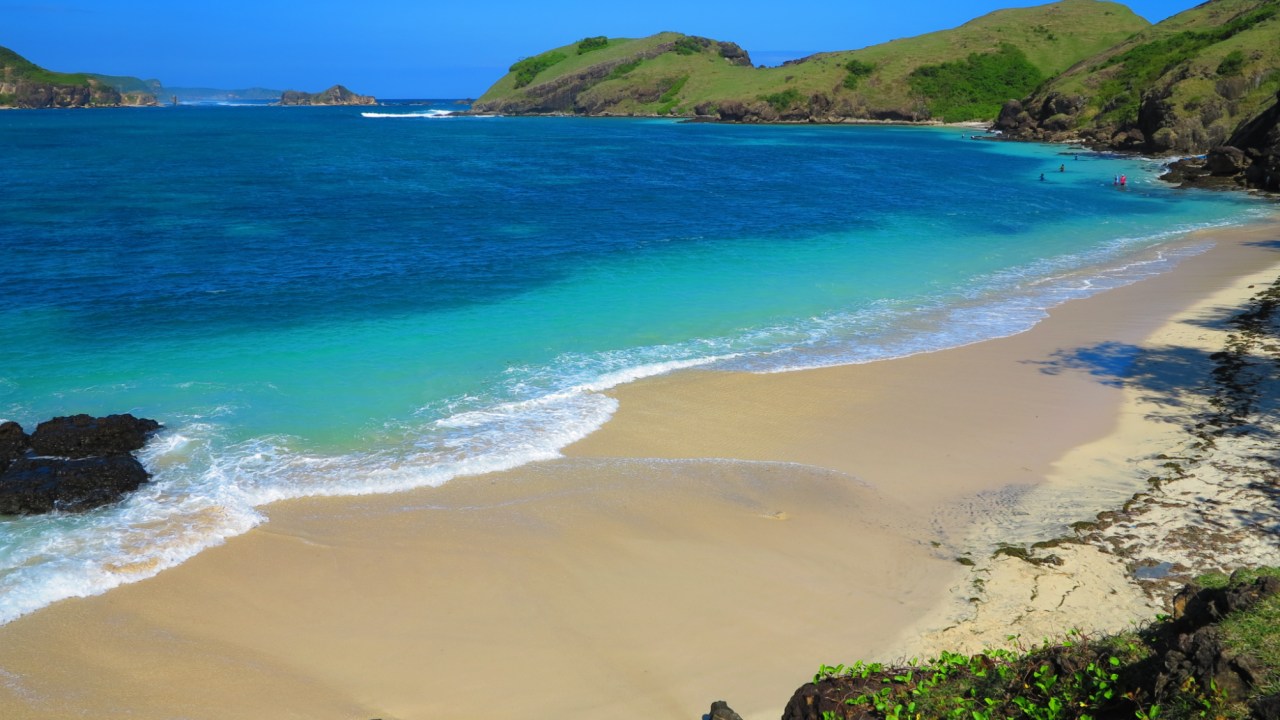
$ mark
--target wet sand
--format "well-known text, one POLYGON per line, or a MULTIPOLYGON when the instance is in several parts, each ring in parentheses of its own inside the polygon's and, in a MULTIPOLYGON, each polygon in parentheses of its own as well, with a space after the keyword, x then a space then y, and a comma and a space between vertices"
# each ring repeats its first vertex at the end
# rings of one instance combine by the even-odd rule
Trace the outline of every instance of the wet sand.
POLYGON ((1169 425, 1133 415, 1132 392, 1069 361, 1099 344, 1140 345, 1187 313, 1219 313, 1280 273, 1276 224, 1214 233, 1219 245, 1164 275, 1062 306, 1031 332, 961 348, 871 364, 764 376, 692 371, 618 387, 620 411, 602 430, 569 448, 564 459, 392 496, 292 501, 267 507, 268 523, 157 577, 92 598, 64 601, 0 628, 0 716, 20 718, 110 717, 163 718, 696 718, 723 697, 748 720, 777 717, 791 692, 823 663, 895 658, 918 649, 927 629, 954 621, 954 603, 970 572, 954 556, 982 551, 999 533, 1020 539, 1098 512, 1138 482, 1127 469, 1133 443, 1145 451, 1167 438, 1169 425), (1122 431, 1124 443, 1104 443, 1122 431))

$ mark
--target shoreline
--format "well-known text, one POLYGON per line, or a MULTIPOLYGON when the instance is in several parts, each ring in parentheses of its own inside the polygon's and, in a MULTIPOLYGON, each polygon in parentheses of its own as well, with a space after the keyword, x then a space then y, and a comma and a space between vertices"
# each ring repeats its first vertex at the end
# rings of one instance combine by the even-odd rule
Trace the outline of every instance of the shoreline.
MULTIPOLYGON (((565 450, 566 458, 397 495, 288 501, 267 507, 269 522, 156 577, 88 599, 63 601, 0 628, 0 709, 12 705, 33 718, 128 709, 145 718, 182 706, 191 717, 250 717, 287 712, 309 717, 589 717, 607 708, 628 717, 691 717, 721 695, 749 719, 772 717, 817 663, 908 654, 919 631, 950 622, 974 575, 955 555, 989 545, 981 520, 995 517, 996 532, 1025 532, 1032 525, 1010 519, 1040 489, 1091 466, 1101 476, 1133 469, 1094 451, 1111 438, 1116 453, 1138 436, 1153 447, 1172 436, 1150 430, 1133 410, 1132 390, 1064 360, 1105 342, 1139 347, 1188 316, 1236 305, 1248 296, 1241 279, 1280 274, 1280 256, 1260 244, 1280 236, 1275 221, 1205 234, 1235 237, 1161 275, 1054 308, 1048 319, 1020 335, 888 361, 761 376, 689 370, 615 388, 622 407, 605 428, 565 450), (496 681, 521 704, 493 708, 496 681)), ((1103 484, 1088 493, 1068 488, 1086 517, 1135 488, 1103 484)), ((989 582, 985 607, 997 608, 996 582, 989 582)), ((1018 575, 1008 585, 1025 590, 1027 578, 1018 575)), ((999 567, 1024 560, 1000 556, 999 567)))

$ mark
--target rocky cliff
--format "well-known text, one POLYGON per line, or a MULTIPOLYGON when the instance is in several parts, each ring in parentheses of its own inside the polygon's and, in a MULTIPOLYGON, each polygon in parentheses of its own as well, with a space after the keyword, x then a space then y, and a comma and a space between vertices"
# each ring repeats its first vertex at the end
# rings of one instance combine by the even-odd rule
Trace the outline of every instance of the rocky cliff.
POLYGON ((0 107, 35 108, 109 107, 130 106, 150 106, 158 104, 151 88, 160 86, 158 81, 144 81, 137 78, 99 75, 87 73, 60 73, 47 70, 29 61, 11 50, 0 48, 0 107))
POLYGON ((286 90, 281 94, 280 105, 319 105, 323 106, 338 105, 377 105, 375 97, 356 94, 341 85, 335 85, 322 92, 311 94, 302 91, 286 90))
POLYGON ((1211 0, 1138 33, 1131 38, 1072 67, 1023 99, 1006 102, 996 121, 996 128, 1012 137, 1048 141, 1079 139, 1099 146, 1152 153, 1202 153, 1229 142, 1240 129, 1269 105, 1280 87, 1280 5, 1274 0, 1211 0))

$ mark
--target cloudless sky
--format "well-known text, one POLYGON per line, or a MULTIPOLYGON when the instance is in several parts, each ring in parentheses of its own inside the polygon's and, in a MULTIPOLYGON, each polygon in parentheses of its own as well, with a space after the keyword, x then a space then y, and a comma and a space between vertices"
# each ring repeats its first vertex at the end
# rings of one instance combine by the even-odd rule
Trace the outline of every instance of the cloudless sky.
MULTIPOLYGON (((852 49, 956 26, 1001 7, 1026 7, 1044 3, 1024 0, 649 0, 622 2, 603 0, 313 0, 306 2, 274 0, 27 0, 0 2, 0 44, 51 70, 156 77, 169 86, 235 89, 256 86, 317 92, 335 83, 381 98, 453 98, 478 96, 518 59, 589 36, 640 37, 667 30, 736 42, 750 52, 755 63, 772 65, 819 51, 852 49)), ((1153 23, 1198 4, 1203 0, 1134 0, 1125 4, 1153 23)))

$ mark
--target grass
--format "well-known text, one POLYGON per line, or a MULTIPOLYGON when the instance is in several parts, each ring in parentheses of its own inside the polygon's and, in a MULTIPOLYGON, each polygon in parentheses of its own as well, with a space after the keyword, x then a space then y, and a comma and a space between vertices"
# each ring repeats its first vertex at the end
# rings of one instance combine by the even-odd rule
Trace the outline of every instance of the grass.
POLYGON ((594 64, 610 63, 615 67, 599 81, 578 90, 616 110, 654 113, 667 103, 637 104, 625 87, 653 87, 668 77, 690 77, 681 92, 681 107, 689 108, 704 102, 715 106, 732 99, 750 103, 794 90, 804 98, 822 94, 874 112, 885 111, 914 115, 920 101, 906 79, 917 67, 966 60, 970 55, 998 51, 1004 43, 1018 47, 1038 72, 1047 75, 1108 48, 1148 25, 1121 5, 1093 0, 1065 0, 1055 5, 997 11, 957 28, 854 51, 820 53, 800 63, 774 68, 758 68, 727 63, 714 43, 672 32, 638 39, 608 39, 607 46, 579 55, 581 41, 548 52, 565 54, 566 58, 537 72, 527 83, 513 71, 498 81, 478 101, 482 103, 520 98, 522 89, 585 71, 594 64), (654 56, 656 47, 669 43, 671 51, 654 56))
POLYGON ((559 51, 552 51, 519 61, 511 66, 510 71, 514 76, 514 87, 519 88, 529 85, 539 73, 555 65, 569 56, 559 51))
MULTIPOLYGON (((993 650, 973 655, 944 652, 934 659, 897 666, 860 662, 851 665, 821 666, 814 678, 824 719, 870 717, 896 720, 944 718, 959 720, 994 720, 1001 718, 1036 720, 1092 720, 1096 718, 1134 718, 1138 720, 1209 718, 1242 720, 1250 715, 1249 700, 1280 692, 1280 595, 1272 595, 1249 609, 1229 615, 1219 625, 1229 653, 1248 656, 1261 681, 1242 697, 1231 697, 1212 682, 1205 688, 1188 679, 1159 688, 1155 679, 1165 668, 1162 655, 1174 636, 1174 622, 1164 618, 1146 629, 1093 638, 1074 631, 1063 641, 1010 650, 993 650)), ((1280 568, 1265 569, 1200 579, 1205 587, 1242 586, 1263 575, 1280 577, 1280 568)))

